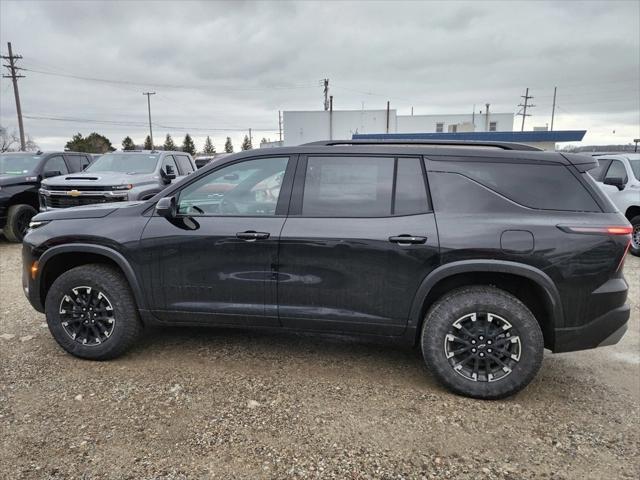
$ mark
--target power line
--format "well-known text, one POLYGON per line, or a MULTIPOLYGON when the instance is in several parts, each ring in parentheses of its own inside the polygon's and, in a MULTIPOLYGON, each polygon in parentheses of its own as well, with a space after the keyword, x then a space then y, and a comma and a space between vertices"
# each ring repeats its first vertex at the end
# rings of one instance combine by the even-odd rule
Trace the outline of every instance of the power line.
POLYGON ((3 64, 9 71, 11 75, 3 75, 3 78, 11 78, 13 85, 18 121, 21 146, 21 151, 25 151, 26 147, 21 106, 17 78, 24 78, 24 75, 19 75, 15 72, 19 70, 16 66, 16 60, 24 58, 20 55, 13 55, 11 42, 8 42, 8 56, 0 56, 3 60, 8 60, 10 64, 3 64))

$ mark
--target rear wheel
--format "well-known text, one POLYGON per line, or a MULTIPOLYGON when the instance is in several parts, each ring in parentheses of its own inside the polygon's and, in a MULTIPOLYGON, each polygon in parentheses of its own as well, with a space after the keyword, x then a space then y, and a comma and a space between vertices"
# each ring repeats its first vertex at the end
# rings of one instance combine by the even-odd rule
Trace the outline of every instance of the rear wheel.
POLYGON ((456 393, 474 398, 497 399, 511 395, 526 387, 535 376, 542 362, 544 343, 541 330, 533 315, 525 305, 512 295, 495 287, 481 286, 472 286, 454 290, 440 299, 430 308, 424 323, 422 333, 422 352, 427 365, 440 382, 456 393))
POLYGON ((633 227, 631 244, 630 249, 630 253, 636 256, 640 256, 640 215, 633 217, 630 221, 633 227))
POLYGON ((46 318, 50 331, 61 347, 73 355, 83 358, 98 360, 104 360, 114 358, 122 354, 134 344, 141 332, 141 326, 135 302, 127 283, 121 274, 113 268, 102 265, 85 265, 69 270, 56 279, 47 294, 45 305, 46 318))
POLYGON ((7 220, 3 232, 6 239, 11 242, 22 242, 23 239, 28 229, 31 219, 37 212, 32 206, 25 204, 20 204, 9 207, 7 215, 7 220))

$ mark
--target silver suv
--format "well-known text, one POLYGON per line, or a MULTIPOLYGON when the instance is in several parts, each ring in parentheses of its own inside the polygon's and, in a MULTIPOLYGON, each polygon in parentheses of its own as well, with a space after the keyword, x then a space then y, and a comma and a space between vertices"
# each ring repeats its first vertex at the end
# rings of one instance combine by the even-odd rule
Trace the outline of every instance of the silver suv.
POLYGON ((633 230, 630 251, 634 256, 640 256, 640 153, 617 152, 610 154, 594 154, 600 166, 588 172, 599 184, 619 210, 623 213, 633 226, 633 230))
POLYGON ((81 173, 53 177, 42 181, 39 193, 41 211, 100 203, 106 203, 149 199, 175 180, 190 174, 196 170, 194 161, 188 153, 168 151, 120 151, 106 154, 97 159, 81 173))

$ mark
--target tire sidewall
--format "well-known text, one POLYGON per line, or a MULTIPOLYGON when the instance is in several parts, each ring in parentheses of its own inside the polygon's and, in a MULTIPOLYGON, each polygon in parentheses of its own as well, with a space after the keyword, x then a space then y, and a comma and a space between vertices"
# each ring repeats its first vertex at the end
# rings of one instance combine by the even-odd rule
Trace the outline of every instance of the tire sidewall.
MULTIPOLYGON (((640 226, 640 215, 633 217, 630 222, 632 225, 634 229, 638 227, 639 224, 640 226)), ((632 255, 636 256, 640 256, 640 248, 635 248, 632 242, 629 250, 632 255)))
POLYGON ((449 296, 444 302, 440 302, 431 309, 423 326, 422 341, 422 349, 425 360, 432 371, 445 385, 457 393, 478 398, 492 399, 505 397, 518 391, 528 384, 538 371, 543 356, 544 342, 539 325, 529 310, 514 297, 494 289, 486 289, 482 291, 462 290, 449 296), (465 315, 477 312, 487 312, 495 314, 507 320, 518 332, 521 344, 521 356, 519 361, 514 365, 510 374, 503 378, 493 382, 477 382, 467 379, 455 371, 446 357, 444 347, 446 336, 454 322, 465 315))
POLYGON ((4 228, 4 233, 8 240, 14 242, 21 242, 24 237, 25 232, 21 231, 18 227, 17 223, 20 218, 25 215, 28 216, 28 221, 36 215, 37 211, 31 205, 24 204, 10 206, 7 215, 7 222, 4 228))
POLYGON ((92 278, 75 269, 62 274, 53 284, 47 294, 45 305, 45 311, 47 324, 52 335, 64 350, 75 356, 88 359, 101 359, 115 356, 114 352, 120 349, 121 344, 125 341, 127 322, 136 321, 135 312, 132 312, 130 302, 126 295, 122 295, 122 286, 117 284, 110 276, 106 275, 99 279, 92 278), (109 338, 101 344, 88 346, 75 341, 67 334, 62 325, 62 320, 59 313, 60 304, 64 296, 74 287, 87 286, 102 292, 110 302, 114 312, 115 324, 112 332, 109 338))

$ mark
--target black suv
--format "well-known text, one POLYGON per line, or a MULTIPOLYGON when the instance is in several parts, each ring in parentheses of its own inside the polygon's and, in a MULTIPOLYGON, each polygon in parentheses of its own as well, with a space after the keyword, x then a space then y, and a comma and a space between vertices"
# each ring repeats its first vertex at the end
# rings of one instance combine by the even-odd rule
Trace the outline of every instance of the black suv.
POLYGON ((630 242, 631 226, 585 172, 598 164, 592 157, 538 151, 520 144, 471 144, 345 141, 243 152, 203 168, 147 201, 67 209, 37 214, 23 243, 23 286, 32 306, 46 315, 51 334, 68 353, 87 359, 109 359, 121 354, 135 343, 144 325, 212 325, 353 334, 420 345, 427 365, 438 379, 455 392, 478 398, 500 398, 517 392, 531 381, 541 365, 544 347, 559 353, 617 343, 624 333, 630 313, 622 264, 630 242))
POLYGON ((39 207, 38 192, 41 182, 45 178, 72 173, 80 172, 91 163, 92 157, 88 154, 72 152, 12 152, 0 154, 0 226, 7 240, 13 242, 21 242, 31 219, 36 213, 39 207))

